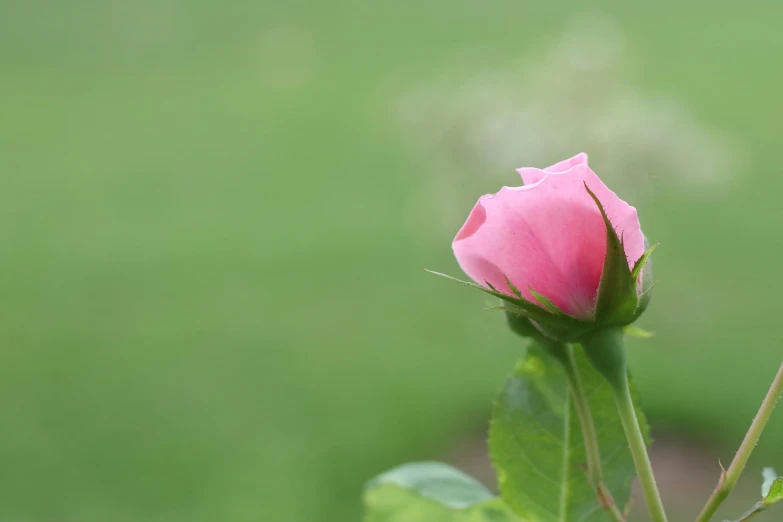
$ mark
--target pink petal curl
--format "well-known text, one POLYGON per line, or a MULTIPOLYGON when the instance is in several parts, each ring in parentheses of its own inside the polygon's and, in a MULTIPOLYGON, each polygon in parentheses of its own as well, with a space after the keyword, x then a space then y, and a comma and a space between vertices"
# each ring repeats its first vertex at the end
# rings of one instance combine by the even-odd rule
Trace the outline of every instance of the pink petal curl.
POLYGON ((636 210, 604 185, 587 164, 587 156, 583 153, 543 170, 531 168, 518 169, 526 185, 519 187, 504 187, 497 193, 482 196, 454 240, 453 249, 460 266, 477 283, 485 285, 487 281, 500 291, 513 295, 505 280, 506 275, 528 300, 533 301, 530 288, 549 298, 565 312, 583 318, 592 317, 605 254, 606 242, 605 225, 598 208, 585 189, 585 183, 599 198, 618 234, 622 237, 630 267, 644 253, 644 240, 636 210))

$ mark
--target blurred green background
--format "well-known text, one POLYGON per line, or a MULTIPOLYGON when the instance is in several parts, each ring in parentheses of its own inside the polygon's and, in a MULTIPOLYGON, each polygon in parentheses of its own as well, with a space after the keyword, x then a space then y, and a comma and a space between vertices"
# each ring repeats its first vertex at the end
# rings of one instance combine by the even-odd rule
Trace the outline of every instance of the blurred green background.
MULTIPOLYGON (((772 2, 593 2, 588 10, 566 2, 429 2, 135 0, 0 0, 0 355, 0 519, 11 521, 346 521, 359 519, 363 481, 404 460, 444 459, 477 474, 487 473, 480 449, 491 399, 524 350, 481 296, 423 273, 422 265, 460 276, 449 244, 478 195, 518 183, 513 167, 547 165, 586 149, 595 170, 639 209, 648 238, 664 243, 655 254, 656 295, 641 325, 658 336, 631 344, 632 366, 660 443, 656 453, 664 495, 684 519, 692 518, 717 478, 717 458, 728 464, 782 358, 779 306, 783 177, 778 166, 783 5, 772 2)), ((749 498, 756 494, 762 464, 783 468, 783 412, 777 412, 740 486, 749 498)), ((741 497, 721 515, 737 515, 745 506, 741 497)))

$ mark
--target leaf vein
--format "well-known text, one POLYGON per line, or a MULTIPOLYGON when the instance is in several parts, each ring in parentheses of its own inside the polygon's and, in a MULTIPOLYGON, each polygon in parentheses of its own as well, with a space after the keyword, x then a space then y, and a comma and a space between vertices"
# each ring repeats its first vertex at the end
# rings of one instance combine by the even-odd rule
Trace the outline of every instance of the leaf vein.
POLYGON ((567 522, 567 504, 569 492, 568 488, 569 480, 570 456, 569 448, 570 438, 570 419, 571 415, 570 408, 570 397, 566 394, 565 401, 563 431, 563 458, 561 487, 560 508, 560 518, 561 522, 567 522))
POLYGON ((528 456, 521 441, 520 437, 515 435, 513 438, 519 448, 519 455, 529 464, 531 468, 536 474, 545 479, 550 483, 559 489, 561 485, 542 471, 537 466, 528 456))

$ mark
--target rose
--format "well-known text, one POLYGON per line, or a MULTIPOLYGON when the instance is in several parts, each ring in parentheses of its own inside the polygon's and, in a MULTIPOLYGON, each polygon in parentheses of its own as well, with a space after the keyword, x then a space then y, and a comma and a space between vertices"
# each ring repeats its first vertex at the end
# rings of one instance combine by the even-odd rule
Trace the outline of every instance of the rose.
MULTIPOLYGON (((623 335, 644 310, 649 299, 650 277, 645 265, 654 247, 646 251, 637 211, 605 186, 587 164, 587 156, 583 153, 543 170, 528 168, 518 169, 526 185, 519 187, 503 187, 498 193, 481 197, 453 241, 455 256, 463 269, 476 283, 462 281, 438 272, 433 273, 500 298, 504 305, 493 307, 505 311, 514 332, 532 341, 562 365, 575 405, 583 405, 579 418, 585 434, 588 473, 600 475, 600 455, 591 424, 589 410, 572 343, 579 343, 588 361, 603 377, 611 388, 650 512, 657 522, 667 522, 656 486, 631 391, 623 335)), ((589 481, 603 500, 600 477, 589 481)), ((618 511, 614 518, 623 519, 618 511)))
MULTIPOLYGON (((639 296, 619 296, 611 295, 614 279, 633 277, 633 283, 623 280, 626 288, 636 294, 645 290, 639 282, 639 272, 645 260, 645 244, 636 209, 621 199, 604 184, 587 164, 587 155, 583 153, 543 170, 532 168, 518 168, 525 186, 503 187, 498 193, 481 196, 453 242, 453 250, 462 269, 478 284, 510 297, 531 302, 587 322, 596 321, 596 307, 601 287, 604 303, 626 299, 622 313, 613 310, 614 317, 623 316, 614 322, 630 322, 638 316, 639 296), (615 257, 624 257, 628 268, 611 265, 612 247, 616 247, 614 238, 622 250, 615 257)), ((610 304, 620 311, 621 305, 610 304)))
MULTIPOLYGON (((587 459, 588 473, 600 474, 600 455, 591 424, 589 410, 572 344, 579 342, 588 361, 606 380, 614 397, 648 507, 655 521, 667 522, 646 450, 645 438, 633 402, 624 347, 624 333, 644 310, 649 298, 650 276, 644 268, 653 248, 647 250, 636 210, 606 187, 587 164, 587 155, 580 154, 543 170, 528 168, 518 169, 526 185, 512 188, 504 187, 496 194, 482 196, 453 241, 453 250, 462 268, 476 283, 456 281, 502 299, 503 305, 494 308, 506 311, 512 331, 531 339, 562 365, 575 404, 584 406, 579 416, 583 428, 585 448, 592 442, 587 459)), ((602 498, 600 478, 589 480, 602 498)), ((450 279, 456 279, 444 274, 434 273, 450 279)), ((614 518, 623 519, 618 511, 614 518)))
POLYGON ((579 342, 584 345, 603 335, 615 335, 638 318, 648 304, 651 276, 645 265, 655 245, 645 252, 645 241, 635 209, 606 187, 587 164, 587 155, 580 154, 544 170, 529 168, 518 169, 526 185, 519 187, 504 187, 496 194, 482 196, 453 241, 453 249, 462 268, 477 284, 456 280, 502 299, 504 304, 496 308, 507 311, 513 329, 521 335, 563 342, 579 342))

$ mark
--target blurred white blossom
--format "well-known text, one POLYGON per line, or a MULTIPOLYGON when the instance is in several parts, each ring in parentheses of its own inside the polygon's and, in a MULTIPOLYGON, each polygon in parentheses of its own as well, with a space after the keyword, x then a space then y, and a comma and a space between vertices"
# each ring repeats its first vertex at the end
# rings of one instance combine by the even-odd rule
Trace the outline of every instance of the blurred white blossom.
POLYGON ((534 59, 514 64, 495 64, 491 69, 478 62, 462 61, 457 68, 431 74, 427 82, 403 90, 393 113, 406 143, 432 164, 427 166, 428 179, 423 180, 423 191, 411 199, 407 217, 412 224, 434 218, 450 228, 467 214, 466 202, 477 199, 477 187, 487 187, 486 176, 493 176, 501 186, 519 184, 512 169, 523 166, 544 167, 582 151, 587 152, 596 171, 618 193, 637 202, 654 195, 655 191, 668 189, 701 191, 722 190, 735 177, 740 161, 740 146, 730 135, 700 123, 680 101, 644 94, 623 75, 630 61, 625 40, 610 20, 594 16, 575 19, 552 48, 534 59))

